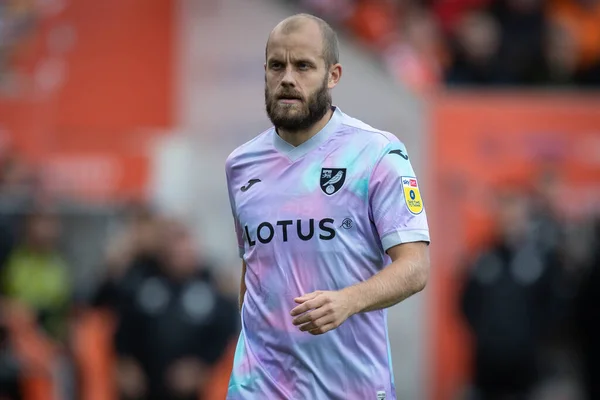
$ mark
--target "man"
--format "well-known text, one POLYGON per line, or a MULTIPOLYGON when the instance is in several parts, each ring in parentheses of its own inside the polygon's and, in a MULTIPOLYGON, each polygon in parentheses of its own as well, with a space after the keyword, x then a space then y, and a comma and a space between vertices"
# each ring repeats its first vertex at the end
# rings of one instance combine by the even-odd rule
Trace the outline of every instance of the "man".
POLYGON ((478 255, 468 270, 460 298, 462 311, 473 338, 473 399, 482 400, 529 399, 537 389, 551 363, 546 362, 542 369, 540 362, 550 341, 556 333, 556 328, 564 308, 564 301, 560 293, 561 286, 566 281, 561 272, 560 258, 555 247, 547 246, 550 242, 542 240, 533 223, 531 201, 527 192, 522 190, 523 184, 513 186, 504 184, 498 192, 494 212, 496 223, 493 240, 478 255))
POLYGON ((43 331, 52 338, 60 342, 67 340, 68 332, 70 302, 73 290, 69 266, 59 248, 59 243, 62 227, 58 216, 48 210, 34 210, 24 220, 24 235, 15 248, 9 254, 0 277, 0 289, 5 297, 26 307, 35 317, 43 331))
POLYGON ((227 399, 301 399, 322 400, 395 399, 385 309, 424 289, 428 274, 428 226, 416 179, 403 144, 392 134, 380 131, 346 115, 332 104, 330 92, 342 77, 336 34, 323 20, 304 14, 286 19, 273 30, 266 45, 265 92, 266 111, 274 126, 234 151, 226 161, 226 174, 243 267, 240 298, 242 324, 227 399))
POLYGON ((157 238, 160 244, 153 262, 133 264, 113 291, 115 299, 113 306, 119 319, 115 335, 115 345, 117 353, 117 384, 122 399, 169 400, 199 400, 207 388, 210 374, 237 333, 238 323, 235 303, 226 298, 217 290, 214 279, 205 265, 201 263, 198 257, 193 236, 183 223, 168 220, 156 225, 152 229, 160 229, 157 238))

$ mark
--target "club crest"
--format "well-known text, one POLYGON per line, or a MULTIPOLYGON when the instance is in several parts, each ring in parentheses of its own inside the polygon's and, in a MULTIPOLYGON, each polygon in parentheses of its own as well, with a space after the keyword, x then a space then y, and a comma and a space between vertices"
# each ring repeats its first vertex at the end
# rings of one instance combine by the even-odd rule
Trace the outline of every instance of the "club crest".
POLYGON ((346 175, 346 168, 322 168, 321 171, 320 185, 321 189, 324 193, 328 195, 332 195, 339 191, 343 185, 345 181, 346 175))

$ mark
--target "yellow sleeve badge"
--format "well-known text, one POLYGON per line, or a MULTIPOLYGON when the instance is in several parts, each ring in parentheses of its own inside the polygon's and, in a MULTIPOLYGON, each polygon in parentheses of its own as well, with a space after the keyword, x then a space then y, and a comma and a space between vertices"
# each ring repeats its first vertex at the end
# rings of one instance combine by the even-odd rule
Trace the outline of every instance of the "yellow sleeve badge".
POLYGON ((405 202, 409 211, 413 214, 416 215, 420 214, 423 210, 423 204, 420 193, 416 177, 402 177, 402 182, 405 202))

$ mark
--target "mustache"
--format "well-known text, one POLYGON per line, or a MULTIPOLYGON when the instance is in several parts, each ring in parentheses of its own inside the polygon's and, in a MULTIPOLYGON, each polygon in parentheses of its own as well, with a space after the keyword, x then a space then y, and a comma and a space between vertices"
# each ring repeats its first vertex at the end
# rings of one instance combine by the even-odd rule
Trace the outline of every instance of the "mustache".
POLYGON ((278 99, 292 99, 303 100, 302 96, 298 93, 293 91, 282 91, 278 93, 274 96, 278 99))

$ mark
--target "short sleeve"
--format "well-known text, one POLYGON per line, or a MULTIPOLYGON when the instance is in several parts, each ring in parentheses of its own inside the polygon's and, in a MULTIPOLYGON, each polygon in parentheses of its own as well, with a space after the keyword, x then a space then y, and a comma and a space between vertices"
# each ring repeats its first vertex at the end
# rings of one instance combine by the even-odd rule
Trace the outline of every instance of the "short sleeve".
POLYGON ((397 141, 388 145, 372 171, 369 182, 369 208, 370 216, 377 229, 384 251, 392 247, 403 243, 423 241, 429 243, 430 239, 426 214, 417 178, 414 172, 405 147, 401 142, 397 141))
POLYGON ((235 199, 233 195, 233 191, 231 185, 231 181, 229 176, 229 172, 226 168, 227 185, 231 209, 234 222, 234 227, 236 235, 238 247, 238 251, 240 258, 243 258, 245 251, 244 243, 243 238, 243 231, 237 215, 235 203, 235 199))

